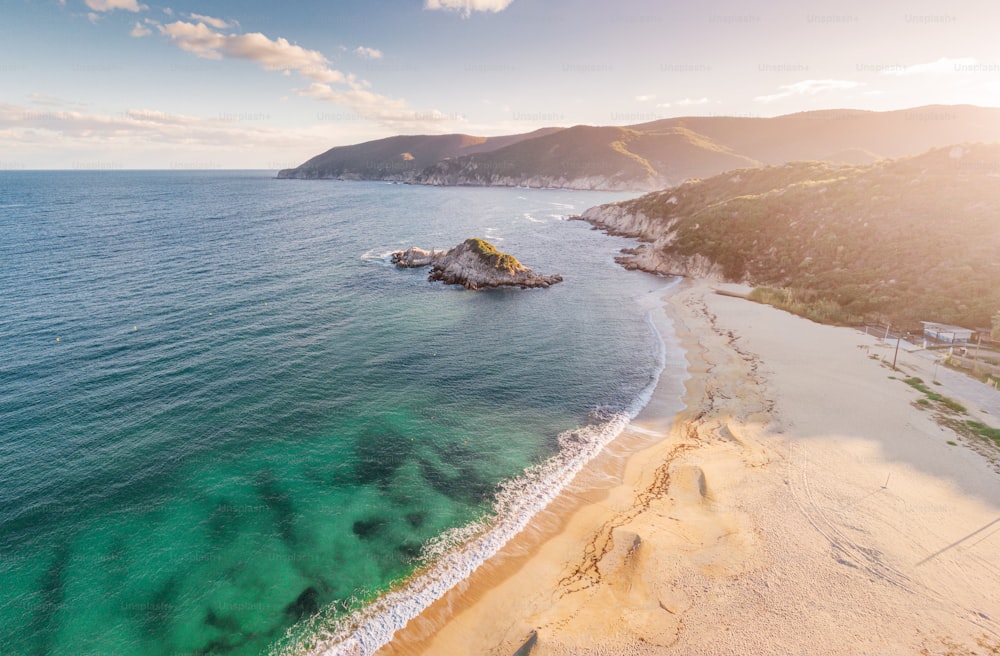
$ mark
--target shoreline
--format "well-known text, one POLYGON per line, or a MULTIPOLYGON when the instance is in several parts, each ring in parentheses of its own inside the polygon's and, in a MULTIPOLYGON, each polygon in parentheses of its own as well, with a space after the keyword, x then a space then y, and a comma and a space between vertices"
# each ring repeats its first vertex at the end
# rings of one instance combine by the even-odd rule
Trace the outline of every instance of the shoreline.
POLYGON ((672 281, 639 297, 639 302, 658 344, 655 369, 651 380, 628 407, 610 416, 602 423, 582 426, 559 435, 561 447, 558 453, 501 486, 494 504, 494 512, 490 519, 462 526, 445 533, 429 545, 430 562, 356 612, 324 627, 325 619, 321 616, 314 617, 312 630, 322 637, 305 652, 327 656, 372 654, 392 643, 393 637, 425 615, 456 589, 465 589, 468 581, 538 521, 538 517, 567 492, 592 461, 605 455, 637 416, 644 412, 658 393, 672 399, 671 415, 680 409, 680 388, 684 378, 675 373, 664 378, 665 370, 678 371, 676 361, 683 357, 683 351, 672 341, 672 325, 665 319, 663 295, 677 289, 683 280, 675 276, 672 281))
POLYGON ((430 606, 376 653, 382 656, 448 653, 560 655, 565 654, 831 653, 944 653, 953 647, 974 648, 978 639, 1000 646, 1000 572, 988 556, 1000 548, 1000 481, 983 458, 946 442, 953 436, 913 403, 918 396, 870 355, 878 341, 848 328, 824 327, 767 306, 715 294, 707 283, 687 280, 666 294, 667 311, 689 360, 683 410, 674 413, 659 386, 642 412, 524 529, 470 576, 430 606))

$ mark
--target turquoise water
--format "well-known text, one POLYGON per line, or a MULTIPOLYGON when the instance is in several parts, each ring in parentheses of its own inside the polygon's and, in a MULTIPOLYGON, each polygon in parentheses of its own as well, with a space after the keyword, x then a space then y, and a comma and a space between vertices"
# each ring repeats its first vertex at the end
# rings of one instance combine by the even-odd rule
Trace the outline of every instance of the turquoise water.
POLYGON ((318 621, 347 613, 415 570, 428 540, 491 514, 498 486, 560 452, 560 435, 629 409, 658 373, 657 342, 639 300, 665 282, 615 266, 612 255, 626 243, 562 218, 622 194, 513 189, 448 189, 369 183, 278 181, 258 172, 0 172, 0 651, 5 654, 254 654, 302 643, 318 621), (408 246, 449 247, 470 236, 483 236, 540 272, 563 274, 565 282, 548 290, 471 292, 426 282, 426 271, 398 271, 386 263, 387 252, 408 246))

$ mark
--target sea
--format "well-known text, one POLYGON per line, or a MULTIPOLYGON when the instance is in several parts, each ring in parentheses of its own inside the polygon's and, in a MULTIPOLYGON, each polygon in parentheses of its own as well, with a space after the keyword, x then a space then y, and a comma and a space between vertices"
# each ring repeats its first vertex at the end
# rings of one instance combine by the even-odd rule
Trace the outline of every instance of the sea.
POLYGON ((518 188, 449 188, 368 182, 278 180, 265 171, 2 171, 0 175, 0 654, 14 655, 368 654, 517 533, 643 407, 660 377, 683 378, 683 358, 672 334, 653 321, 671 280, 620 268, 613 257, 633 241, 609 236, 567 217, 629 194, 518 188), (473 291, 426 281, 427 270, 398 270, 389 263, 390 252, 408 247, 449 248, 472 236, 484 238, 542 274, 561 274, 565 281, 548 289, 473 291))

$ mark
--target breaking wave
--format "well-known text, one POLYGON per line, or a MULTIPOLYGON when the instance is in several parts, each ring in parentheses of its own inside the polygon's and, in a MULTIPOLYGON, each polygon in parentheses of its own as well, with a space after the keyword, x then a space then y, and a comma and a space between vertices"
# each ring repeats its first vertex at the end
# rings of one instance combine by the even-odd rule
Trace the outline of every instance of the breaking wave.
POLYGON ((337 617, 329 610, 314 617, 306 625, 295 628, 293 641, 277 652, 283 656, 368 656, 390 641, 396 632, 472 573, 526 527, 530 520, 556 498, 582 469, 619 435, 648 403, 668 363, 667 339, 657 327, 652 315, 663 306, 662 293, 676 282, 641 299, 647 310, 646 321, 657 338, 658 348, 655 365, 649 383, 626 408, 595 407, 591 412, 589 425, 558 435, 558 452, 544 462, 529 468, 520 476, 501 484, 490 512, 485 518, 448 531, 425 544, 421 560, 428 565, 397 587, 365 606, 345 616, 337 617))

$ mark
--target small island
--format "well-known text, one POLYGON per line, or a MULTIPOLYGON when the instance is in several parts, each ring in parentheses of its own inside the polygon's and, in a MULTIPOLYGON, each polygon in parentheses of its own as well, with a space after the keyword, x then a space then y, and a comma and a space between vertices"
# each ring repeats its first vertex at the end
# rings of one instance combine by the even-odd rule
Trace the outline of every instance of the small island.
POLYGON ((523 265, 514 257, 498 250, 491 243, 479 238, 471 238, 449 250, 434 249, 430 251, 415 247, 391 254, 391 262, 400 268, 418 268, 426 266, 432 267, 428 280, 460 285, 472 290, 501 287, 546 288, 563 280, 560 275, 539 275, 523 265))

